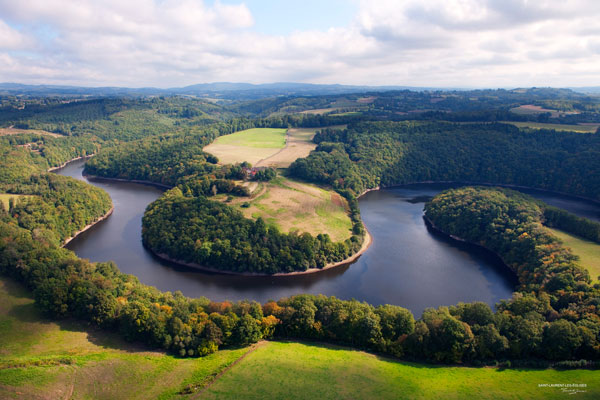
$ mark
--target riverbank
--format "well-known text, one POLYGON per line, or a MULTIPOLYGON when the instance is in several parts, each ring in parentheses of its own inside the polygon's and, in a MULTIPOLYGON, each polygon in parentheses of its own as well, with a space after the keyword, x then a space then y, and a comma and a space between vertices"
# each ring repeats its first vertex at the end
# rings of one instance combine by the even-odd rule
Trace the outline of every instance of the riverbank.
POLYGON ((68 164, 76 161, 88 159, 94 156, 96 154, 92 154, 90 155, 82 156, 75 158, 69 160, 65 162, 61 165, 56 167, 52 167, 47 170, 47 172, 53 172, 61 169, 67 166, 68 164))
POLYGON ((150 181, 144 180, 127 179, 107 177, 102 177, 94 175, 88 174, 84 172, 82 175, 87 179, 92 180, 102 181, 109 182, 113 181, 116 182, 135 183, 147 185, 156 187, 162 189, 168 190, 173 188, 173 186, 166 185, 150 181))
POLYGON ((74 239, 80 234, 84 232, 93 227, 93 226, 106 219, 112 214, 114 210, 114 206, 112 206, 108 212, 83 228, 82 229, 77 231, 74 235, 68 238, 63 242, 62 247, 64 247, 70 242, 74 239))
MULTIPOLYGON (((98 223, 105 220, 113 213, 114 209, 114 204, 106 213, 95 220, 91 223, 87 225, 80 230, 76 231, 72 236, 64 240, 61 247, 64 247, 70 242, 75 239, 78 235, 88 230, 98 223)), ((81 160, 85 160, 91 158, 96 154, 91 154, 93 155, 80 156, 67 161, 61 165, 56 167, 49 168, 46 172, 54 172, 59 170, 65 167, 69 164, 81 160)))
POLYGON ((600 199, 596 199, 565 192, 557 191, 536 187, 512 184, 506 184, 486 182, 466 181, 448 181, 430 180, 428 181, 417 181, 386 186, 381 185, 373 189, 368 189, 361 193, 359 197, 370 191, 384 189, 389 189, 397 187, 404 187, 409 185, 428 184, 452 184, 468 186, 474 186, 497 187, 512 189, 523 189, 544 192, 553 195, 558 195, 568 197, 593 203, 600 206, 600 199))
POLYGON ((222 270, 204 266, 196 263, 191 263, 181 260, 174 259, 164 253, 157 253, 148 247, 144 246, 147 250, 160 259, 170 263, 184 266, 204 272, 226 275, 243 276, 272 276, 276 277, 314 274, 317 273, 353 263, 355 261, 369 248, 373 241, 372 237, 365 227, 365 236, 361 248, 351 256, 341 261, 328 264, 322 268, 310 268, 304 271, 298 271, 283 273, 265 274, 267 273, 238 272, 234 271, 222 270))
POLYGON ((499 254, 488 248, 484 246, 477 243, 466 240, 460 237, 446 232, 440 228, 435 225, 426 215, 423 215, 423 218, 427 226, 427 227, 431 229, 437 233, 456 241, 485 250, 487 252, 497 258, 508 271, 509 271, 518 279, 516 273, 504 260, 499 254))

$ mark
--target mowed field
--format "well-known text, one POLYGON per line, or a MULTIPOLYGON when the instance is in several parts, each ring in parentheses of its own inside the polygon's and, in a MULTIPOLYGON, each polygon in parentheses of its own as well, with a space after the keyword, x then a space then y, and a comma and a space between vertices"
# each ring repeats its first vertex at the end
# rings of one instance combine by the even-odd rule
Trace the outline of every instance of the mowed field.
POLYGON ((30 129, 20 129, 9 127, 11 128, 0 128, 0 136, 12 135, 25 134, 32 134, 45 135, 53 137, 63 137, 65 136, 61 135, 42 130, 30 129))
POLYGON ((245 348, 220 351, 204 358, 182 359, 124 342, 112 333, 94 330, 74 321, 56 322, 44 319, 35 308, 31 296, 22 286, 7 278, 0 278, 0 399, 293 399, 326 399, 477 398, 521 399, 526 398, 564 398, 569 396, 559 388, 539 387, 540 384, 588 384, 584 393, 576 393, 575 398, 589 399, 600 398, 599 371, 579 370, 570 371, 447 367, 402 362, 338 346, 287 342, 264 342, 245 348))
POLYGON ((589 270, 590 276, 594 281, 598 281, 598 277, 600 276, 600 245, 596 243, 580 238, 557 229, 547 228, 556 236, 561 239, 566 247, 570 247, 575 255, 580 256, 581 264, 589 270))
POLYGON ((511 124, 520 128, 545 129, 560 131, 568 131, 584 133, 595 133, 600 124, 580 125, 575 125, 553 124, 547 123, 527 122, 501 121, 504 123, 511 124))
POLYGON ((276 153, 286 145, 286 129, 262 128, 254 128, 219 137, 212 143, 202 150, 217 157, 221 164, 239 163, 246 161, 254 165, 259 161, 276 153))
POLYGON ((311 141, 317 130, 316 128, 292 128, 288 130, 287 137, 287 142, 284 148, 272 155, 259 161, 255 166, 262 166, 280 168, 288 168, 292 162, 299 158, 307 157, 311 151, 315 149, 317 145, 311 141))
POLYGON ((277 177, 269 183, 262 184, 265 186, 255 198, 249 200, 242 198, 235 202, 246 217, 255 219, 261 216, 267 224, 277 226, 282 232, 299 231, 300 233, 307 232, 315 236, 321 233, 328 233, 333 241, 342 241, 351 236, 352 223, 348 215, 348 208, 346 200, 332 190, 326 190, 310 184, 302 183, 281 177, 277 177), (247 209, 240 206, 246 201, 251 205, 247 209))

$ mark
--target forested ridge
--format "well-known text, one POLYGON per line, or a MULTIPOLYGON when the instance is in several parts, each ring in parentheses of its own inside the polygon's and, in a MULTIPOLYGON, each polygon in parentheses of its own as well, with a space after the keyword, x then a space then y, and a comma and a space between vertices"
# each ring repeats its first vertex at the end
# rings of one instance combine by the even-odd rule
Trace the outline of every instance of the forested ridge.
POLYGON ((311 181, 330 184, 337 188, 347 188, 359 193, 366 189, 380 186, 389 186, 424 181, 455 181, 520 185, 583 196, 596 200, 600 199, 600 136, 593 134, 583 134, 540 130, 533 132, 524 132, 511 125, 503 124, 455 124, 435 122, 363 122, 347 126, 346 130, 323 130, 315 136, 314 141, 320 145, 308 158, 296 160, 290 167, 291 175, 311 181))
POLYGON ((513 272, 517 274, 520 284, 513 301, 502 301, 498 307, 495 323, 499 333, 507 338, 511 346, 520 345, 521 355, 554 358, 572 357, 579 352, 595 359, 600 355, 600 343, 597 336, 600 331, 600 284, 591 285, 589 275, 569 249, 562 246, 560 240, 543 227, 545 204, 526 195, 506 189, 473 188, 469 187, 442 192, 425 206, 425 216, 440 230, 496 252, 513 272), (520 314, 515 307, 519 298, 524 299, 529 296, 529 305, 522 304, 520 314))
POLYGON ((362 243, 362 236, 355 235, 343 242, 332 242, 328 234, 320 234, 314 237, 308 233, 281 233, 273 226, 267 226, 261 217, 255 221, 244 217, 241 212, 227 205, 209 199, 203 196, 184 196, 182 191, 177 187, 149 205, 144 215, 142 226, 142 237, 145 245, 156 253, 165 255, 172 259, 230 272, 271 274, 303 271, 312 268, 324 268, 328 263, 342 261, 357 251, 362 243))

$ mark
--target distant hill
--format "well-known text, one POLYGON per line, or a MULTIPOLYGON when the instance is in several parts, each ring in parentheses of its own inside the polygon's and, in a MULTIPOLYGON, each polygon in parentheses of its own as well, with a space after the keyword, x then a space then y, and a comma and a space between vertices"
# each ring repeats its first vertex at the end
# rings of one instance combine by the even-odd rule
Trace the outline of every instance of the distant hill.
POLYGON ((278 83, 258 84, 221 82, 190 85, 180 88, 169 88, 165 89, 148 87, 144 88, 109 87, 88 87, 53 85, 29 85, 14 83, 0 83, 0 95, 64 96, 142 96, 185 95, 212 98, 246 100, 256 99, 279 96, 311 96, 366 92, 379 92, 395 90, 411 90, 415 91, 436 90, 445 90, 438 88, 399 86, 360 86, 333 84, 328 85, 322 84, 289 83, 285 82, 278 83))

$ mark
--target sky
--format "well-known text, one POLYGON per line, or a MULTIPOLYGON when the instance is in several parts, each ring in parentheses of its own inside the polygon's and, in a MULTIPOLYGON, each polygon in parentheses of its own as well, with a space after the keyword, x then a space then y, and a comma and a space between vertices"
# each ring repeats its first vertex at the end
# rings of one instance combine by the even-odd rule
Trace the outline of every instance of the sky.
POLYGON ((395 85, 428 87, 495 88, 543 86, 563 87, 600 86, 600 0, 590 0, 279 0, 0 0, 0 82, 89 86, 176 87, 209 82, 246 82, 253 83, 292 82, 365 85, 395 85))

